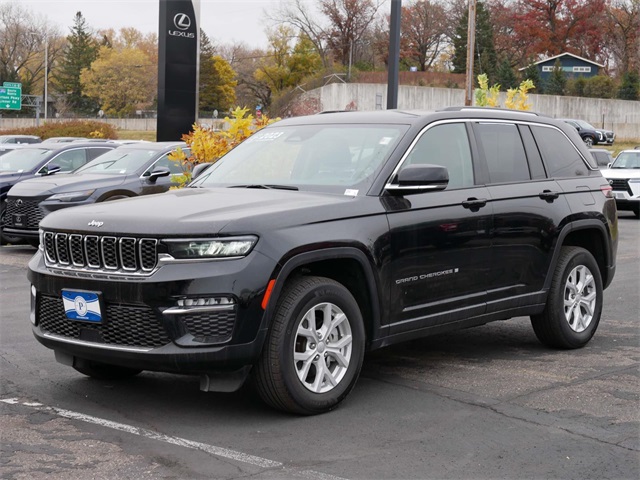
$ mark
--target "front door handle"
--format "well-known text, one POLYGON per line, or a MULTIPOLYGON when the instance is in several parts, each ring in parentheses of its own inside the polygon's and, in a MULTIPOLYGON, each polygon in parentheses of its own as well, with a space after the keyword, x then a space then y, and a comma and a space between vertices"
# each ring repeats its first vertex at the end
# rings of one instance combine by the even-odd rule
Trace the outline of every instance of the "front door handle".
POLYGON ((546 190, 542 191, 539 195, 540 198, 549 202, 552 202, 560 196, 560 193, 558 192, 553 191, 544 189, 546 190))
POLYGON ((472 197, 467 199, 467 200, 462 202, 462 206, 467 209, 469 209, 472 211, 478 211, 479 209, 483 207, 487 204, 487 200, 485 199, 480 199, 473 197, 472 197))

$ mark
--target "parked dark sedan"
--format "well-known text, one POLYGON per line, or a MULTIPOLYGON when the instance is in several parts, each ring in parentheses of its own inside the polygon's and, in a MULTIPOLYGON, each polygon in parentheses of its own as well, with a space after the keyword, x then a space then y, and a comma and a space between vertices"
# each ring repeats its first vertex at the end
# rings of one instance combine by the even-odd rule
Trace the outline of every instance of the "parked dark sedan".
POLYGON ((15 211, 7 206, 6 197, 9 190, 17 183, 31 178, 49 176, 59 172, 70 172, 82 166, 101 155, 117 147, 117 144, 102 143, 46 144, 39 143, 35 145, 26 145, 0 156, 0 222, 2 243, 16 243, 20 239, 4 232, 4 228, 10 225, 14 214, 19 214, 24 210, 15 211))
POLYGON ((164 192, 176 183, 169 177, 173 174, 181 174, 182 170, 179 164, 168 159, 168 154, 180 145, 186 152, 185 143, 175 142, 160 142, 158 143, 145 143, 122 146, 103 155, 79 169, 72 174, 27 180, 16 185, 10 190, 6 200, 8 216, 3 229, 7 235, 24 239, 36 246, 38 241, 38 228, 40 220, 53 211, 74 206, 164 192))

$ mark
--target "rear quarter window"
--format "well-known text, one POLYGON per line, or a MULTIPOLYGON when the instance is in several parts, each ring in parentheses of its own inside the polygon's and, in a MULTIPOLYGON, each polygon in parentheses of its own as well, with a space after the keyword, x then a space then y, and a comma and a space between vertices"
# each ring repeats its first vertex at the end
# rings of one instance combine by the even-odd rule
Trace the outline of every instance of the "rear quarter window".
POLYGON ((554 128, 536 126, 532 126, 531 129, 546 167, 548 178, 554 178, 586 176, 590 173, 585 162, 572 142, 562 133, 554 128))

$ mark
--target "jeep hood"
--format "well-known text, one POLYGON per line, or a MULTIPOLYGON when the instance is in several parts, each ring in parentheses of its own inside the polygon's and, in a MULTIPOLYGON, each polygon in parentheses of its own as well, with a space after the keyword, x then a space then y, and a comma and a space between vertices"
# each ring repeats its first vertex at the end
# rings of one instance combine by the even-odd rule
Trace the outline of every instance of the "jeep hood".
POLYGON ((125 180, 127 176, 119 175, 83 174, 79 175, 75 174, 55 174, 55 175, 27 180, 18 183, 11 193, 12 196, 40 196, 46 194, 51 194, 71 192, 87 189, 121 185, 125 180))
POLYGON ((168 237, 205 236, 220 234, 259 234, 263 232, 291 226, 360 216, 383 212, 381 203, 372 197, 355 197, 332 194, 295 191, 236 188, 189 188, 160 194, 76 207, 55 212, 45 217, 41 222, 41 228, 62 231, 90 232, 96 234, 164 236, 168 237))

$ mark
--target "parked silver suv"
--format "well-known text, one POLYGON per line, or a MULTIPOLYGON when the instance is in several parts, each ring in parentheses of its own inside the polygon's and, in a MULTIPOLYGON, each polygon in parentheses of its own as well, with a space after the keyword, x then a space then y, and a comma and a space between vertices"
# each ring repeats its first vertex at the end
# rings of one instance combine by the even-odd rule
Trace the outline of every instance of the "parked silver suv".
POLYGON ((618 210, 630 210, 634 212, 637 218, 640 218, 640 149, 622 150, 608 169, 602 171, 603 176, 607 179, 612 187, 614 196, 618 210))

